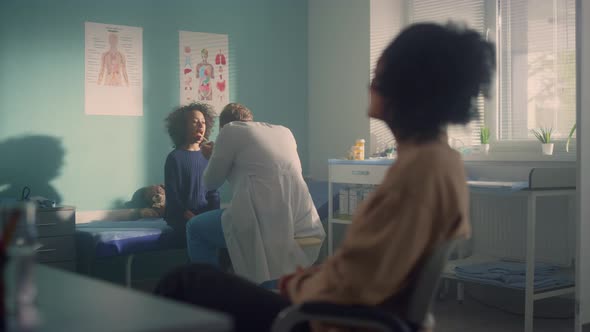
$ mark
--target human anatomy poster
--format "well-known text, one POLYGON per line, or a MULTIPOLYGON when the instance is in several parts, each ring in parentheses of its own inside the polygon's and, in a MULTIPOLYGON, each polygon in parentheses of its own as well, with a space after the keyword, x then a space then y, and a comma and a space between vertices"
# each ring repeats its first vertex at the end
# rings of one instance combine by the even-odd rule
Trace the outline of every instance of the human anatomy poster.
POLYGON ((229 101, 229 84, 230 80, 229 73, 228 42, 228 36, 221 34, 201 33, 197 32, 179 31, 180 79, 180 103, 183 105, 192 102, 203 102, 212 105, 218 115, 221 110, 229 101))
POLYGON ((85 114, 90 115, 139 116, 143 115, 142 42, 142 28, 89 22, 85 22, 85 114))

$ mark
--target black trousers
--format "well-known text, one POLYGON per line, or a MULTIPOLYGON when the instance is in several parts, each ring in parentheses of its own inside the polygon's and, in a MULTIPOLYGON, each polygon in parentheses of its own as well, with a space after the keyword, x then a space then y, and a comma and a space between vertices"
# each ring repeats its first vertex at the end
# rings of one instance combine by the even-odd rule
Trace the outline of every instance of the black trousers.
MULTIPOLYGON (((155 290, 155 294, 201 307, 225 313, 233 317, 235 332, 248 331, 262 332, 270 330, 273 321, 279 312, 291 304, 289 300, 271 291, 264 289, 257 285, 235 275, 223 272, 209 265, 195 264, 176 269, 164 277, 158 284, 155 290)), ((297 331, 305 331, 308 327, 300 327, 297 331)))
POLYGON ((166 220, 167 225, 174 230, 171 232, 166 232, 162 234, 161 240, 169 244, 173 248, 177 248, 181 249, 187 247, 186 224, 186 221, 182 220, 166 220))

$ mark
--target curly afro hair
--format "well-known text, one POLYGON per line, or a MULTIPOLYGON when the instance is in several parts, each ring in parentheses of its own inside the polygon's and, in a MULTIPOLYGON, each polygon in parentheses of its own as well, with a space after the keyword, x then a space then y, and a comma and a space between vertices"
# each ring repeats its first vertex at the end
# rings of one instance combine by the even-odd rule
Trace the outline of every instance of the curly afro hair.
POLYGON ((169 114, 165 120, 168 133, 175 147, 180 147, 186 143, 186 113, 194 111, 198 111, 202 113, 205 119, 206 127, 204 137, 208 140, 214 125, 214 111, 211 106, 203 103, 192 103, 176 109, 169 114))
POLYGON ((385 114, 384 119, 399 140, 411 139, 422 140, 432 140, 446 130, 446 126, 452 124, 467 124, 477 112, 476 99, 481 94, 488 98, 495 68, 495 49, 493 44, 485 40, 478 32, 450 23, 443 25, 427 23, 411 25, 401 32, 382 54, 372 86, 379 95, 383 97, 385 104, 385 114))

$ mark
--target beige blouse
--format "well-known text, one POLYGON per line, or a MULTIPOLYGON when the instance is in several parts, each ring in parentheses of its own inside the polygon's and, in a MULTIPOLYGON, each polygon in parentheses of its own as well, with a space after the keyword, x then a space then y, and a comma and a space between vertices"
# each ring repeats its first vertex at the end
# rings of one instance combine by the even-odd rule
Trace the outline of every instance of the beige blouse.
POLYGON ((404 305, 403 292, 411 280, 412 273, 423 256, 443 241, 459 237, 468 237, 470 233, 468 193, 463 163, 459 153, 449 147, 444 136, 438 140, 422 144, 408 143, 399 146, 398 158, 388 171, 383 182, 369 199, 360 206, 340 248, 320 266, 297 275, 289 282, 291 300, 296 303, 313 300, 320 300, 343 304, 381 305, 393 309, 404 305))

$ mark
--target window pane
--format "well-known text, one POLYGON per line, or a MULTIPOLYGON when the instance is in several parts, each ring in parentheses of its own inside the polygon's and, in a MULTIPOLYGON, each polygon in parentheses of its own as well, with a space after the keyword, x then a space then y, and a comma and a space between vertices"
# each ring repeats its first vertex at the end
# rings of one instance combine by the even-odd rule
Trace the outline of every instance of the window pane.
MULTIPOLYGON (((378 60, 384 50, 399 32, 402 26, 402 0, 371 0, 370 5, 370 80, 374 75, 374 70, 378 60)), ((370 119, 370 125, 371 143, 376 151, 382 152, 389 146, 394 144, 394 138, 389 128, 385 122, 374 119, 370 119)))
POLYGON ((566 138, 575 121, 576 112, 575 97, 575 0, 500 0, 499 12, 500 34, 499 46, 500 50, 499 64, 500 86, 500 108, 498 113, 499 135, 500 140, 519 140, 534 139, 530 129, 541 128, 553 128, 553 138, 566 138))
MULTIPOLYGON (((456 23, 465 24, 470 28, 475 30, 483 34, 485 29, 485 11, 484 0, 412 0, 410 3, 410 18, 411 22, 435 22, 444 24, 451 20, 456 23)), ((451 126, 448 130, 449 137, 459 141, 457 145, 478 145, 480 129, 483 125, 484 113, 484 98, 480 97, 477 101, 478 107, 478 116, 474 119, 466 126, 451 126)))
MULTIPOLYGON (((400 30, 402 26, 403 17, 407 17, 410 23, 421 22, 435 22, 444 24, 451 20, 457 23, 463 24, 484 34, 485 26, 485 0, 409 0, 406 14, 403 10, 403 0, 371 0, 371 78, 377 61, 383 50, 400 30)), ((468 126, 453 126, 449 128, 449 136, 461 142, 465 145, 479 144, 479 130, 483 126, 484 112, 484 99, 481 97, 477 99, 479 114, 468 126)), ((393 138, 388 127, 382 121, 371 119, 370 126, 371 136, 377 150, 381 151, 393 142, 393 138)))

